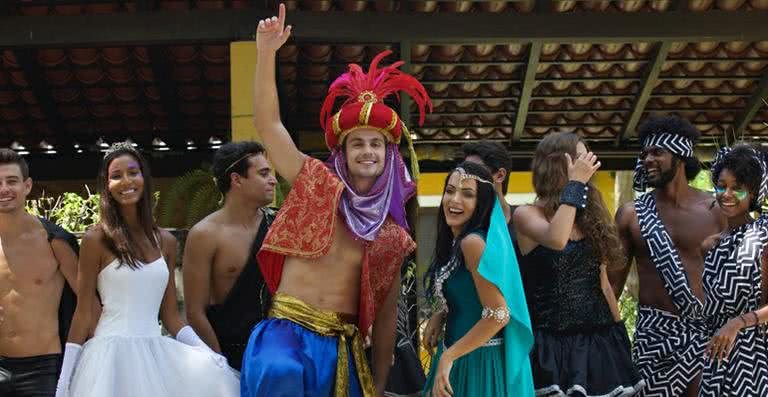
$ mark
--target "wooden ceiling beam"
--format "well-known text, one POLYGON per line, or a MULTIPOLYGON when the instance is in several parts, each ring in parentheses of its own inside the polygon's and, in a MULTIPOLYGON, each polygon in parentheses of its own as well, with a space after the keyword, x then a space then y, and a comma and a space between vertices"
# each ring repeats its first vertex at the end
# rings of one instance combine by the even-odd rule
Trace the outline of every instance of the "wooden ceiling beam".
MULTIPOLYGON (((675 41, 682 42, 725 41, 755 41, 768 39, 768 32, 765 28, 768 11, 720 11, 692 12, 685 10, 654 13, 453 13, 390 12, 386 13, 329 11, 321 12, 296 11, 288 14, 288 23, 295 27, 293 37, 299 41, 366 43, 392 43, 408 40, 415 44, 467 44, 525 42, 571 43, 575 42, 610 43, 675 41)), ((277 10, 239 9, 171 11, 163 10, 148 12, 89 15, 8 16, 0 18, 0 47, 41 47, 96 46, 197 42, 223 42, 254 38, 256 21, 273 15, 277 10)))
POLYGON ((629 135, 634 132, 636 128, 654 89, 659 81, 659 76, 672 46, 672 42, 662 42, 657 44, 656 52, 652 61, 646 66, 645 74, 640 91, 636 97, 629 116, 621 132, 616 139, 615 145, 619 147, 629 135))
POLYGON ((515 121, 513 133, 510 139, 513 144, 522 136, 525 127, 530 101, 536 81, 536 75, 543 44, 542 42, 532 42, 529 47, 528 60, 524 74, 520 96, 518 102, 517 110, 515 113, 515 121))

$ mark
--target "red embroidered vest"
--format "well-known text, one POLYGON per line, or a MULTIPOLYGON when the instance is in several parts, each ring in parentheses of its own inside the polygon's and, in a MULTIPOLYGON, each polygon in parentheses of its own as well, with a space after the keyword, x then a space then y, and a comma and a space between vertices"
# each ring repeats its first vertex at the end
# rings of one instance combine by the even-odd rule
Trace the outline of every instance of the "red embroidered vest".
MULTIPOLYGON (((343 182, 319 160, 307 156, 286 200, 277 215, 267 235, 257 256, 264 278, 271 293, 275 293, 280 283, 285 256, 293 256, 306 259, 318 258, 327 254, 333 242, 334 229, 339 211, 339 201, 344 188, 343 182)), ((387 295, 395 277, 400 271, 404 259, 415 249, 416 245, 407 232, 395 223, 391 218, 387 218, 374 241, 365 245, 361 276, 361 284, 358 313, 358 326, 361 332, 366 335, 387 295)))

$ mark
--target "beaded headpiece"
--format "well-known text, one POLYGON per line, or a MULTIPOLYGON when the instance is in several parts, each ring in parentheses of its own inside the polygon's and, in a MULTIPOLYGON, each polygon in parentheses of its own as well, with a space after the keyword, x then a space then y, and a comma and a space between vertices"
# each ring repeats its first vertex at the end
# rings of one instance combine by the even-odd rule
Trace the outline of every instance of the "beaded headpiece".
POLYGON ((115 152, 120 151, 128 151, 137 154, 139 154, 138 150, 134 147, 132 143, 128 141, 124 141, 120 142, 113 143, 105 152, 104 157, 105 158, 115 152))
POLYGON ((472 179, 478 182, 479 183, 485 183, 489 184, 493 186, 495 184, 492 182, 484 179, 476 175, 470 174, 469 174, 461 167, 457 167, 454 171, 459 173, 461 182, 462 181, 468 179, 472 179))

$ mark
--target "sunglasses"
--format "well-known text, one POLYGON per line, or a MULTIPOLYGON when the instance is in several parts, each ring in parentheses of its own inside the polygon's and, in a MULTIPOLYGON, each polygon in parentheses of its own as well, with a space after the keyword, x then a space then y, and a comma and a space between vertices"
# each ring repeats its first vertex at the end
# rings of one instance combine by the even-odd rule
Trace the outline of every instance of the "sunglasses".
MULTIPOLYGON (((737 200, 741 201, 747 198, 747 197, 749 193, 747 190, 739 189, 740 190, 731 189, 732 194, 734 195, 737 200)), ((725 194, 728 189, 716 186, 715 186, 714 190, 715 190, 716 195, 721 195, 725 194)))

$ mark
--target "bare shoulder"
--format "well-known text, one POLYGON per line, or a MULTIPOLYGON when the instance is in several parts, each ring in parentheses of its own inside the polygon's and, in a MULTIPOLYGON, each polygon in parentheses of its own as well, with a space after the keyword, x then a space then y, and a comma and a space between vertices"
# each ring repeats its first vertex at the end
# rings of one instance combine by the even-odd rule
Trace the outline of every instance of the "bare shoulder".
POLYGON ((715 207, 717 207, 716 201, 712 193, 702 191, 698 189, 692 188, 693 192, 693 196, 692 202, 697 210, 703 210, 708 212, 714 210, 715 207))
POLYGON ((188 237, 214 237, 221 224, 221 210, 217 210, 204 218, 198 222, 190 229, 188 237))
POLYGON ((463 238, 460 243, 462 250, 473 249, 484 249, 485 245, 485 240, 479 235, 475 233, 471 233, 463 238))
POLYGON ((465 265, 470 270, 475 270, 479 264, 480 259, 486 247, 485 240, 477 234, 472 233, 463 238, 460 243, 462 252, 465 260, 465 265))
POLYGON ((691 206, 691 210, 705 218, 708 216, 723 229, 726 225, 725 218, 722 214, 721 210, 716 200, 711 193, 702 191, 697 189, 693 189, 694 193, 691 206))
POLYGON ((47 240, 48 234, 41 220, 31 214, 27 214, 22 224, 22 228, 21 235, 24 240, 22 241, 30 241, 27 239, 40 239, 47 240))
POLYGON ((619 226, 623 225, 627 225, 632 221, 637 219, 637 214, 633 200, 620 206, 617 210, 615 217, 616 222, 619 226))
POLYGON ((113 257, 113 254, 109 250, 106 243, 106 234, 99 223, 88 228, 82 237, 79 254, 80 258, 90 258, 86 263, 90 263, 91 260, 96 261, 95 264, 100 266, 102 260, 108 257, 113 257))
POLYGON ((82 238, 82 243, 85 247, 86 244, 90 246, 98 246, 105 247, 105 241, 106 235, 103 229, 99 223, 88 228, 84 234, 82 238))
POLYGON ((175 236, 169 231, 165 229, 161 228, 159 229, 160 233, 160 239, 163 247, 171 248, 175 248, 178 242, 175 236))
POLYGON ((546 217, 543 209, 536 205, 521 205, 515 210, 513 214, 513 218, 514 222, 524 222, 528 219, 537 218, 541 218, 546 219, 546 217))

